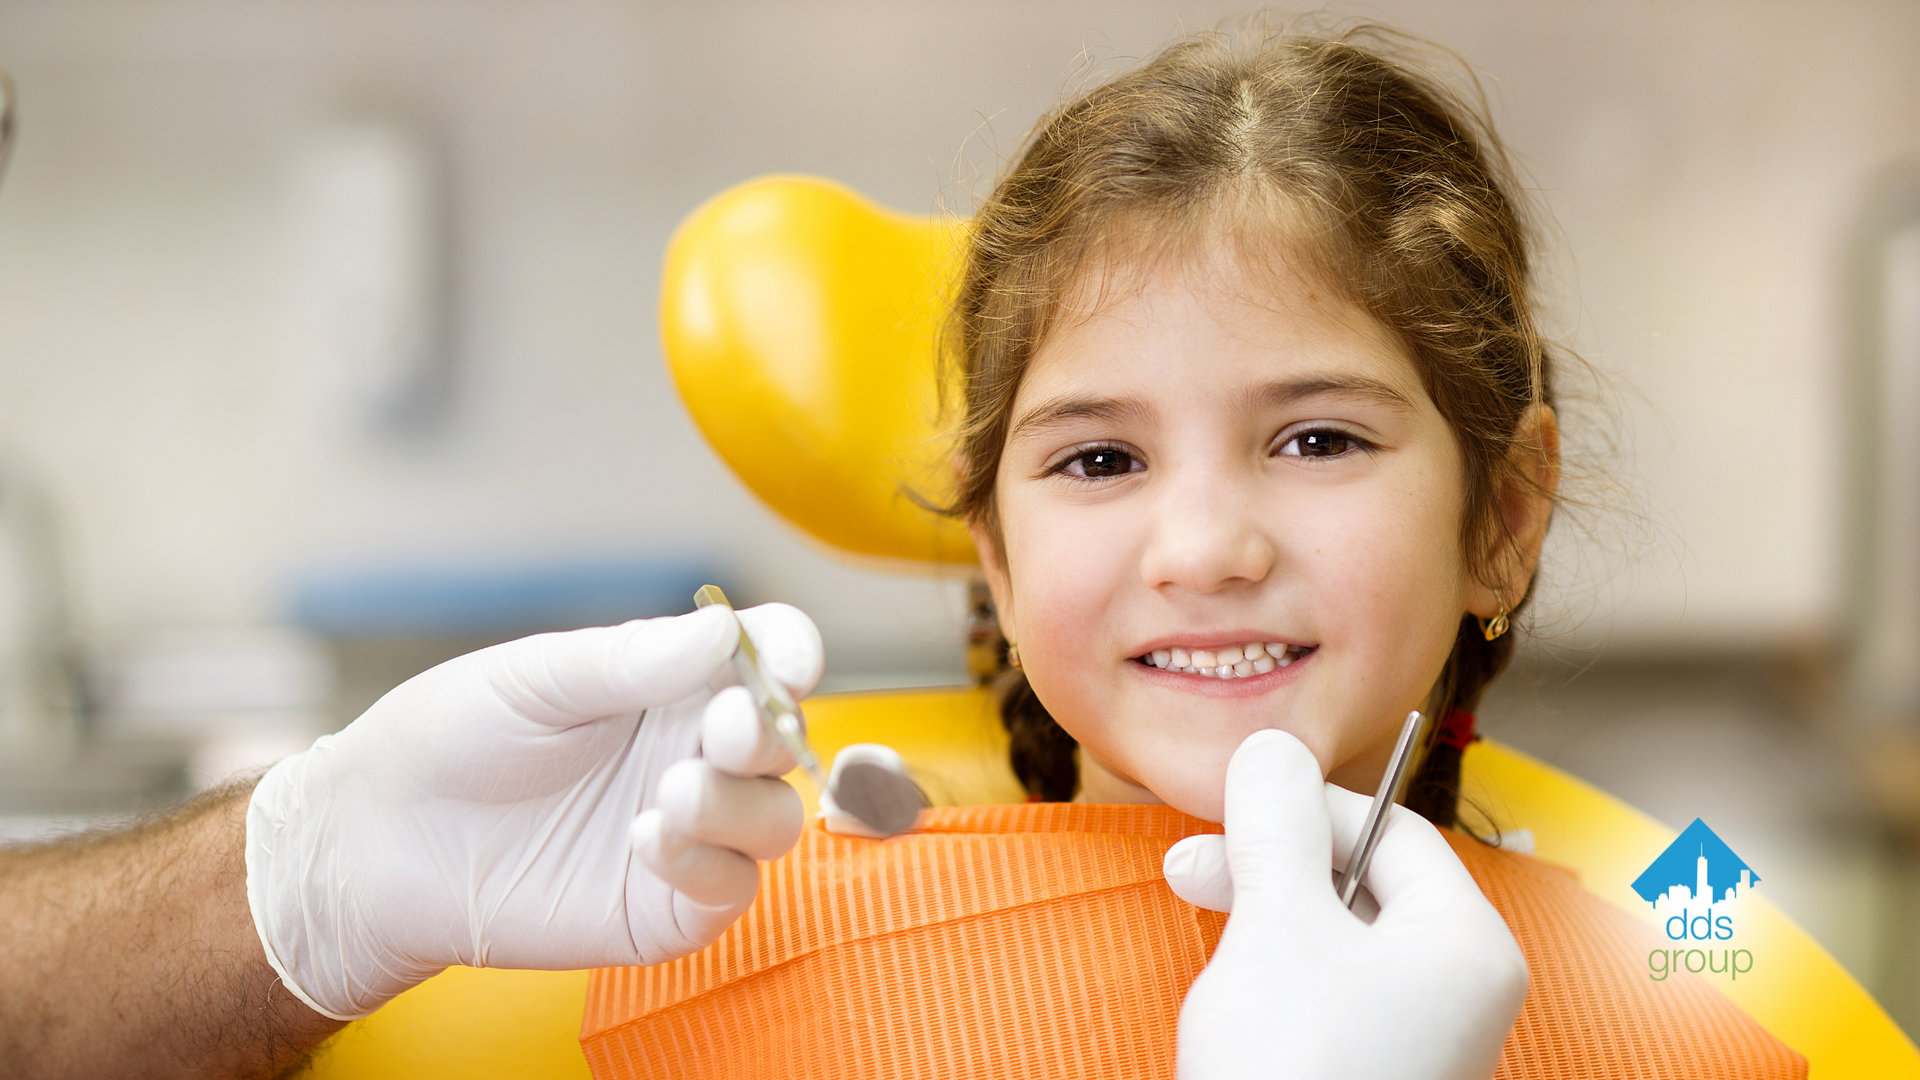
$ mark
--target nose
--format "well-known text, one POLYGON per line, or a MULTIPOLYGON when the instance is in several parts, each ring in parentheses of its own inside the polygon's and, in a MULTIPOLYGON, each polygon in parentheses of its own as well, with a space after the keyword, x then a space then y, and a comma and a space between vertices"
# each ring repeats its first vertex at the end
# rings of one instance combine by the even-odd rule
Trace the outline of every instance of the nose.
POLYGON ((1262 582, 1274 568, 1278 553, 1273 539, 1262 526, 1257 510, 1258 492, 1218 472, 1198 476, 1168 477, 1154 508, 1154 523, 1141 557, 1140 571, 1145 585, 1156 590, 1170 588, 1206 595, 1243 583, 1262 582))

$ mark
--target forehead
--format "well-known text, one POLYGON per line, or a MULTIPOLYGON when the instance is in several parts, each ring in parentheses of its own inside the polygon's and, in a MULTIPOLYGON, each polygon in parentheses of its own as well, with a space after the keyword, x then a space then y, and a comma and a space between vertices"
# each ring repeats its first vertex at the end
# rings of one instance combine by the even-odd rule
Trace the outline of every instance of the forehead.
POLYGON ((1114 252, 1096 254, 1066 292, 1015 396, 1015 416, 1061 394, 1116 393, 1123 384, 1145 383, 1163 388, 1152 399, 1170 403, 1200 388, 1232 394, 1275 381, 1379 384, 1412 404, 1428 402, 1421 374, 1403 341, 1317 272, 1310 261, 1281 249, 1260 253, 1232 243, 1188 245, 1188 249, 1144 259, 1114 252))

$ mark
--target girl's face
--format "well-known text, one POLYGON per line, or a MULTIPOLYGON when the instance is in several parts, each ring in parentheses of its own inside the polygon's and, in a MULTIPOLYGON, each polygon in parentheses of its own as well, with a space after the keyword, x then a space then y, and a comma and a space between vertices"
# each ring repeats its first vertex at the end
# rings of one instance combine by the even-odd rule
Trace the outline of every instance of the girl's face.
POLYGON ((1249 271, 1233 256, 1220 254, 1111 276, 1081 289, 1034 356, 1015 398, 996 490, 1005 561, 982 527, 975 533, 1005 629, 1039 698, 1081 746, 1082 791, 1103 801, 1163 801, 1190 814, 1220 821, 1226 761, 1249 732, 1278 727, 1303 739, 1333 782, 1371 794, 1407 711, 1425 707, 1465 611, 1491 605, 1459 550, 1466 480, 1461 450, 1398 339, 1339 294, 1285 268, 1249 271))

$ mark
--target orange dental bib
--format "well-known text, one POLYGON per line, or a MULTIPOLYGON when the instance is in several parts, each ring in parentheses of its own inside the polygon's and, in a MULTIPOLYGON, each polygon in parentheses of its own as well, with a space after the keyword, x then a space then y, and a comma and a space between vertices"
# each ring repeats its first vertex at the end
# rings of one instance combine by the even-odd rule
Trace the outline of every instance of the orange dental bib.
MULTIPOLYGON (((706 950, 661 966, 596 970, 590 984, 580 1040, 598 1080, 643 1077, 1171 1077, 1180 1002, 1218 941, 1227 916, 1192 907, 1171 894, 1160 873, 1164 852, 1175 840, 1220 828, 1162 806, 1029 804, 934 809, 918 832, 884 841, 840 838, 811 825, 789 855, 763 866, 760 896, 742 920, 706 950)), ((1450 833, 1447 838, 1521 941, 1534 984, 1503 1054, 1499 1077, 1804 1077, 1806 1064, 1697 977, 1647 980, 1644 953, 1655 944, 1647 929, 1585 892, 1565 873, 1450 833)))

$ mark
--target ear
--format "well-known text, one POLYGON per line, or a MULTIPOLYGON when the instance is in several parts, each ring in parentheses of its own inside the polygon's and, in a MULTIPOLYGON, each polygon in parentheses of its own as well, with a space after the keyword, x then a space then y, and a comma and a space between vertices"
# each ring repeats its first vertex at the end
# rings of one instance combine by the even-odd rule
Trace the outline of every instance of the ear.
POLYGON ((1468 593, 1467 613, 1491 619, 1504 607, 1510 612, 1518 605, 1530 587, 1540 556, 1560 476, 1560 447, 1556 416, 1550 406, 1534 405, 1524 413, 1517 428, 1509 477, 1497 494, 1497 508, 1502 527, 1490 551, 1483 553, 1482 565, 1489 567, 1488 583, 1476 581, 1468 593))
POLYGON ((974 542, 987 583, 994 602, 997 619, 1003 635, 1010 641, 1018 641, 1010 581, 1001 548, 988 524, 978 518, 969 520, 968 528, 974 542))

